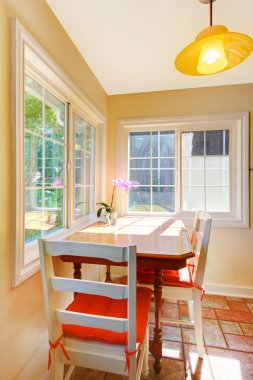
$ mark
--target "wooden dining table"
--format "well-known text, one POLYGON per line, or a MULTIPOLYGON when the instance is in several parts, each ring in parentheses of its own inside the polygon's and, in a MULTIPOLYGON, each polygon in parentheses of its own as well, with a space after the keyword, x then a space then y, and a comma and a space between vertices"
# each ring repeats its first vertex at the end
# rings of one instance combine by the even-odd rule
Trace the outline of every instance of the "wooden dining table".
MULTIPOLYGON (((188 234, 182 221, 174 218, 160 217, 123 217, 118 219, 116 225, 106 225, 100 222, 91 225, 67 237, 66 240, 110 244, 122 246, 132 245, 136 245, 137 249, 137 269, 152 269, 154 272, 154 295, 155 317, 154 337, 150 344, 150 351, 154 358, 154 368, 156 373, 159 373, 162 367, 162 337, 161 320, 162 298, 162 269, 168 269, 177 270, 185 266, 188 259, 194 256, 188 234)), ((60 257, 64 262, 72 262, 74 267, 74 278, 82 278, 81 268, 83 263, 109 265, 119 265, 108 260, 95 259, 91 258, 67 256, 60 257)))

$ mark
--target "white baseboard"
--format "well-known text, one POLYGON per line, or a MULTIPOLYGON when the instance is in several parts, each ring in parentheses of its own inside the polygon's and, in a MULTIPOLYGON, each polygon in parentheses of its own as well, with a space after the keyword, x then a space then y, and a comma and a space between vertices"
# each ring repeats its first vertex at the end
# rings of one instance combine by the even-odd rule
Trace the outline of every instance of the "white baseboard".
POLYGON ((227 296, 231 296, 247 298, 253 298, 253 288, 248 287, 230 286, 232 285, 217 284, 207 283, 206 285, 205 283, 206 294, 221 295, 227 296))

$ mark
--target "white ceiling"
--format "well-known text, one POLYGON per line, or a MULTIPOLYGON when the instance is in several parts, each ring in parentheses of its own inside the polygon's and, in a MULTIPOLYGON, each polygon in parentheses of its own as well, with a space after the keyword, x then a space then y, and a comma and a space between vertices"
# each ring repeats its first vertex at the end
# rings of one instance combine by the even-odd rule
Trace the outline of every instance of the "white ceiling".
MULTIPOLYGON (((228 71, 210 76, 200 77, 187 76, 177 72, 174 66, 174 60, 176 56, 183 48, 194 40, 199 31, 209 26, 209 6, 202 4, 197 0, 45 0, 52 10, 105 90, 109 95, 142 92, 223 85, 246 83, 253 83, 253 54, 241 64, 228 71)), ((213 25, 218 24, 226 25, 230 31, 243 33, 253 36, 253 0, 218 0, 213 3, 213 25)))

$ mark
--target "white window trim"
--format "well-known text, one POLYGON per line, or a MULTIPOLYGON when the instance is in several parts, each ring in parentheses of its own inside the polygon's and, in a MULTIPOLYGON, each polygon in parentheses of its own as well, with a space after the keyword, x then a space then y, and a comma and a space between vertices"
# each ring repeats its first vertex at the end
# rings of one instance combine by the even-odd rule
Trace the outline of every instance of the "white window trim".
MULTIPOLYGON (((105 180, 105 167, 106 153, 105 148, 106 118, 78 87, 52 59, 47 53, 26 30, 18 20, 14 18, 11 20, 12 34, 11 67, 11 85, 12 127, 13 142, 12 147, 13 166, 12 169, 13 173, 12 226, 12 285, 16 286, 28 278, 33 274, 39 270, 39 258, 37 242, 31 243, 25 251, 24 244, 24 161, 23 157, 24 149, 23 145, 24 133, 24 93, 23 88, 25 68, 28 64, 28 70, 31 70, 34 74, 38 73, 39 77, 46 82, 49 87, 51 86, 54 92, 58 92, 68 102, 81 111, 87 122, 96 128, 96 137, 99 150, 97 149, 96 166, 103 175, 98 176, 96 171, 96 190, 95 200, 102 199, 105 195, 103 192, 104 186, 102 186, 105 180), (25 254, 29 254, 34 259, 25 264, 25 254)), ((63 238, 95 220, 96 220, 95 213, 73 223, 69 219, 67 223, 69 228, 50 234, 50 238, 52 237, 63 238)), ((69 175, 68 186, 70 185, 71 175, 69 175)))
MULTIPOLYGON (((236 189, 236 191, 232 190, 232 197, 230 201, 232 208, 230 213, 222 213, 212 212, 214 226, 224 227, 249 228, 249 112, 238 112, 232 113, 197 115, 143 119, 124 119, 118 121, 117 130, 116 174, 119 177, 127 178, 128 174, 128 136, 129 132, 140 131, 163 130, 175 130, 176 132, 215 129, 230 129, 230 173, 234 173, 233 177, 233 183, 230 175, 230 189, 236 189)), ((177 216, 188 222, 194 219, 194 212, 186 212, 180 210, 180 203, 177 196, 175 200, 176 214, 162 213, 153 213, 133 212, 127 211, 127 196, 126 192, 117 193, 116 206, 120 215, 144 215, 149 216, 166 215, 177 216)), ((180 188, 181 173, 180 168, 180 154, 176 154, 176 163, 175 184, 180 188)), ((177 139, 176 148, 178 150, 179 142, 177 139)), ((176 139, 180 136, 177 132, 176 139)))

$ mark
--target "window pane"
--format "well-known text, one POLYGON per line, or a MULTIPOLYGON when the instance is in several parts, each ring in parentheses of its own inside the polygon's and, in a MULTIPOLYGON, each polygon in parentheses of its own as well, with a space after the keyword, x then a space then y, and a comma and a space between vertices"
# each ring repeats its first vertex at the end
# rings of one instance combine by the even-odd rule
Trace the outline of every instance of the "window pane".
POLYGON ((94 188, 92 187, 76 187, 75 190, 75 219, 78 219, 93 212, 94 212, 94 188))
POLYGON ((149 159, 130 159, 130 168, 150 168, 150 166, 151 160, 149 159))
POLYGON ((229 155, 229 130, 225 130, 225 155, 229 155))
POLYGON ((84 171, 83 164, 84 160, 83 158, 84 152, 83 152, 80 150, 75 150, 75 184, 84 184, 84 171))
POLYGON ((140 185, 150 185, 151 183, 151 175, 150 170, 143 169, 139 170, 130 169, 130 180, 133 181, 138 181, 140 185))
POLYGON ((43 175, 43 139, 29 133, 25 133, 25 183, 27 187, 33 187, 42 185, 43 175))
POLYGON ((228 131, 218 130, 220 131, 207 131, 206 134, 206 154, 209 155, 223 155, 228 154, 229 146, 229 136, 228 131))
POLYGON ((227 187, 207 187, 206 192, 206 199, 207 207, 208 211, 219 212, 229 212, 230 208, 229 203, 229 188, 227 187))
POLYGON ((151 135, 149 132, 133 132, 135 133, 130 133, 130 157, 150 157, 151 153, 150 151, 151 135))
POLYGON ((182 133, 182 182, 183 186, 182 193, 182 206, 183 210, 190 210, 223 211, 230 212, 229 195, 229 141, 229 130, 218 130, 216 131, 192 132, 182 133))
POLYGON ((26 190, 25 209, 25 243, 28 243, 48 234, 58 229, 63 227, 63 217, 62 213, 63 205, 63 190, 61 189, 57 190, 53 189, 42 190, 42 189, 37 190, 31 189, 33 190, 26 190))
POLYGON ((169 158, 171 159, 160 159, 160 167, 163 168, 175 168, 175 159, 173 158, 169 158))
POLYGON ((85 128, 86 122, 81 118, 77 115, 74 116, 75 132, 75 149, 84 149, 85 147, 85 128))
POLYGON ((152 188, 153 206, 153 210, 151 211, 158 212, 174 212, 175 210, 175 188, 173 187, 154 187, 152 188))
POLYGON ((87 151, 93 153, 91 154, 95 154, 95 128, 91 126, 88 124, 86 124, 86 149, 87 151))
POLYGON ((46 90, 45 93, 45 136, 58 141, 64 142, 65 125, 65 104, 53 95, 46 90))
POLYGON ((205 188, 203 187, 184 187, 186 186, 182 187, 182 210, 187 211, 205 210, 205 188))
POLYGON ((83 149, 93 154, 95 154, 95 128, 90 125, 83 119, 79 116, 75 114, 74 116, 75 132, 75 148, 78 149, 83 149))
POLYGON ((204 157, 200 157, 196 157, 183 158, 182 161, 182 180, 183 186, 197 186, 204 186, 204 157))
POLYGON ((49 141, 48 137, 54 140, 64 142, 65 126, 65 104, 50 93, 33 79, 27 75, 25 78, 25 125, 26 129, 25 138, 25 183, 26 187, 25 192, 26 196, 25 201, 25 243, 29 243, 58 229, 64 226, 63 214, 64 212, 64 191, 65 149, 65 145, 60 144, 56 141, 49 141), (46 188, 50 186, 55 188, 46 188))
POLYGON ((175 168, 175 159, 173 158, 170 158, 166 159, 152 159, 152 167, 154 168, 158 168, 158 165, 161 168, 175 168))
POLYGON ((173 157, 175 154, 175 135, 174 131, 169 131, 171 132, 160 132, 160 157, 173 157))
POLYGON ((161 169, 158 171, 159 170, 154 170, 152 171, 153 175, 152 181, 153 183, 153 185, 175 185, 175 171, 173 170, 165 169, 161 169))
POLYGON ((45 189, 45 207, 48 208, 52 208, 58 211, 62 206, 63 202, 63 192, 61 188, 59 189, 45 189))
POLYGON ((46 141, 45 144, 45 153, 46 157, 45 162, 45 185, 48 186, 63 186, 64 161, 63 159, 64 155, 64 146, 61 145, 50 141, 46 141))
POLYGON ((229 157, 227 156, 219 156, 221 157, 213 156, 210 156, 206 157, 206 185, 209 186, 229 186, 229 157))
POLYGON ((167 187, 161 187, 162 185, 167 186, 175 186, 175 131, 154 131, 152 132, 139 132, 135 133, 131 132, 129 135, 129 148, 130 152, 129 163, 129 180, 138 181, 140 185, 148 185, 151 187, 142 187, 138 190, 131 190, 131 195, 129 195, 129 204, 130 210, 143 211, 161 212, 174 210, 175 196, 175 190, 167 187), (144 157, 150 157, 150 153, 152 153, 152 167, 151 160, 144 157), (139 198, 136 194, 144 197, 144 199, 139 198), (150 144, 152 148, 152 152, 150 151, 150 144), (156 187, 152 188, 154 184, 156 187))
POLYGON ((27 74, 25 77, 25 128, 38 134, 43 135, 43 87, 36 82, 30 77, 27 74))
POLYGON ((138 188, 134 188, 128 193, 129 205, 129 210, 132 211, 145 211, 150 212, 151 210, 151 188, 149 187, 140 187, 138 188))
POLYGON ((78 185, 94 185, 94 157, 89 154, 82 151, 76 151, 75 168, 75 184, 78 185))
POLYGON ((76 220, 90 213, 94 212, 94 195, 95 173, 95 128, 90 125, 78 115, 74 114, 75 134, 75 197, 75 207, 74 214, 76 220))
POLYGON ((43 228, 47 227, 46 224, 46 217, 41 206, 42 206, 42 190, 26 190, 25 197, 25 243, 27 243, 36 240, 42 236, 43 236, 43 228))
POLYGON ((200 155, 204 155, 204 132, 185 132, 183 133, 182 134, 182 156, 185 157, 200 155))
POLYGON ((174 131, 163 131, 161 132, 152 132, 152 157, 173 157, 175 154, 175 135, 174 131))
POLYGON ((160 132, 152 132, 152 157, 158 157, 159 155, 158 149, 159 145, 158 134, 160 132))

